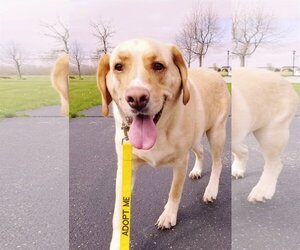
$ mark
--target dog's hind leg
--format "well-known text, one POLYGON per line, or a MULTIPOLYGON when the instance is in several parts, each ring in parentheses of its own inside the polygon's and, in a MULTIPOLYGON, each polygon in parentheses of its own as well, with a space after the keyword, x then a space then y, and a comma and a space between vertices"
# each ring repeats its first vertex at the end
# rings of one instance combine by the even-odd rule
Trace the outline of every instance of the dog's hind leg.
POLYGON ((234 178, 236 179, 243 178, 246 170, 246 168, 248 157, 248 148, 245 144, 241 143, 233 143, 232 146, 232 150, 234 158, 234 161, 233 161, 231 173, 234 178))
POLYGON ((193 168, 189 174, 189 178, 193 179, 197 179, 201 178, 202 171, 203 165, 203 145, 199 143, 200 144, 196 144, 192 149, 192 150, 194 153, 196 158, 195 163, 193 168))
POLYGON ((70 115, 69 114, 69 87, 68 76, 67 76, 61 79, 60 93, 61 107, 61 113, 66 116, 70 115))
POLYGON ((265 163, 264 167, 263 172, 258 182, 249 195, 248 200, 252 202, 259 201, 265 201, 265 199, 271 199, 275 192, 278 177, 280 173, 282 168, 282 164, 280 159, 280 155, 287 143, 289 136, 289 132, 288 125, 281 125, 282 126, 272 127, 266 127, 254 132, 254 134, 261 147, 265 163))
POLYGON ((173 168, 173 178, 168 200, 164 208, 164 210, 157 221, 156 224, 159 229, 168 229, 176 225, 177 219, 177 214, 181 198, 184 183, 186 175, 188 163, 188 153, 187 155, 182 158, 184 159, 179 160, 176 162, 174 167, 173 168))
POLYGON ((223 150, 225 142, 226 132, 226 119, 225 121, 221 123, 207 131, 207 136, 210 144, 212 160, 212 168, 210 178, 203 197, 203 201, 206 202, 213 202, 214 199, 216 199, 218 193, 219 181, 220 176, 222 168, 221 157, 223 150))
POLYGON ((232 126, 232 151, 233 157, 234 157, 232 166, 231 171, 232 176, 236 179, 243 178, 246 170, 246 168, 248 157, 248 147, 243 143, 245 139, 249 132, 246 128, 246 126, 239 126, 240 128, 232 126))
POLYGON ((60 93, 61 108, 61 112, 64 116, 68 116, 69 112, 69 103, 65 96, 61 94, 60 93))
POLYGON ((244 142, 246 138, 253 130, 252 126, 256 123, 252 116, 252 112, 250 108, 247 100, 242 95, 243 91, 240 91, 238 87, 233 83, 232 88, 232 123, 231 121, 232 127, 231 132, 232 136, 231 141, 231 145, 233 157, 233 161, 231 171, 232 176, 236 179, 243 178, 245 173, 248 159, 248 149, 244 142))

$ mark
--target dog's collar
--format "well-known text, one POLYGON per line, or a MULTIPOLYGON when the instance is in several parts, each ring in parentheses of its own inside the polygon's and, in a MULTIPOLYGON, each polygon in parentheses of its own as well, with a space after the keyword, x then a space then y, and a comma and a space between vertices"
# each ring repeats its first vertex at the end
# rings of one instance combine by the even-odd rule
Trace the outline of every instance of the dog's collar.
POLYGON ((124 141, 128 141, 129 140, 128 136, 128 132, 130 128, 131 127, 123 122, 122 123, 121 129, 123 130, 124 134, 124 138, 122 138, 122 145, 124 141))
POLYGON ((123 130, 124 136, 122 139, 122 145, 124 141, 128 141, 129 140, 128 135, 128 130, 129 132, 131 122, 132 122, 130 118, 126 116, 125 115, 121 108, 120 107, 117 102, 115 102, 118 109, 121 115, 122 121, 121 129, 123 130), (125 116, 125 122, 123 119, 125 116))

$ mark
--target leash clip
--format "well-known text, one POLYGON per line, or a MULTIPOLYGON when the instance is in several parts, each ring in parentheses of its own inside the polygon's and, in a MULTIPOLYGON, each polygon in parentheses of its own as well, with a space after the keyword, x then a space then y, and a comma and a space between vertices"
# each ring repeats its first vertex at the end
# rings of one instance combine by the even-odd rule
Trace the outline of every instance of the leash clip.
POLYGON ((124 134, 124 138, 122 138, 122 140, 121 144, 125 143, 124 142, 124 141, 128 141, 129 140, 128 136, 128 132, 130 128, 128 125, 123 122, 121 128, 123 130, 124 134))

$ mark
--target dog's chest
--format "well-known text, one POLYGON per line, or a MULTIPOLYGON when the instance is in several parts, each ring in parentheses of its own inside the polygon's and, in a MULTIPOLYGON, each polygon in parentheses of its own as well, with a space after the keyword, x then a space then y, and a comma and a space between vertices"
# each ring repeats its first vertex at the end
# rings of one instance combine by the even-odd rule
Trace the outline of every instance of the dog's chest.
POLYGON ((168 165, 172 164, 181 156, 179 153, 178 146, 173 144, 174 145, 155 146, 150 150, 144 151, 146 150, 135 150, 134 153, 136 156, 144 161, 148 164, 154 167, 158 167, 164 165, 168 165))

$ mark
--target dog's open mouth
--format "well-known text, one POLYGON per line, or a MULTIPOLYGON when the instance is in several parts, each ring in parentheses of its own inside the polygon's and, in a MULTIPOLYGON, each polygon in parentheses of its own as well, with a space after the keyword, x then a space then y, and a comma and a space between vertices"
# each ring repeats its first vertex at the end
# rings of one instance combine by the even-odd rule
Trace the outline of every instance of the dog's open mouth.
POLYGON ((137 116, 131 117, 129 118, 131 124, 130 127, 128 134, 129 140, 130 142, 135 148, 140 149, 147 150, 152 148, 156 141, 157 135, 156 123, 158 122, 161 116, 164 106, 165 105, 163 105, 160 111, 154 116, 139 114, 137 116))

